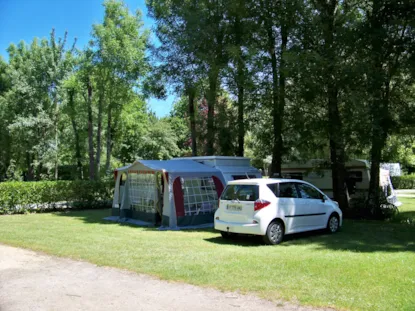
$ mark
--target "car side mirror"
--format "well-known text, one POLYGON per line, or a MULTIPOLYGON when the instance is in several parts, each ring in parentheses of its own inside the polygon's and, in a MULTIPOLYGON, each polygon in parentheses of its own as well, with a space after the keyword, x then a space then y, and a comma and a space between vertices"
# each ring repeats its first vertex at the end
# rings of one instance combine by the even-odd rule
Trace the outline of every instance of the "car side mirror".
POLYGON ((323 203, 327 200, 326 199, 324 195, 320 195, 322 196, 320 197, 323 203))

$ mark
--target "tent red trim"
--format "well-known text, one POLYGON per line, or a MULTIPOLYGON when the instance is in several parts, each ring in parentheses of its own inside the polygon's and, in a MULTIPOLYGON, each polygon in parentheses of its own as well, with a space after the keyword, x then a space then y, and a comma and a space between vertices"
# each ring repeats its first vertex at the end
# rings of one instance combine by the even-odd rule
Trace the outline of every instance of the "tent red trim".
POLYGON ((177 218, 178 217, 185 216, 184 205, 184 194, 182 188, 180 177, 178 177, 174 180, 173 185, 173 190, 176 213, 177 218))
POLYGON ((214 182, 218 197, 218 199, 221 195, 224 189, 224 187, 222 183, 218 177, 214 176, 212 176, 213 182, 214 182))

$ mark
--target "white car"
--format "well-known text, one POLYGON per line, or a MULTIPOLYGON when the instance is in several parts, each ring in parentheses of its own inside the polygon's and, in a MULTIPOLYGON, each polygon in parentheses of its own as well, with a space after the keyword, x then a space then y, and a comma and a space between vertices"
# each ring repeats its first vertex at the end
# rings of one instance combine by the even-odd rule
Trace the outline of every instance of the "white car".
POLYGON ((272 245, 279 244, 283 239, 284 235, 289 234, 321 229, 325 229, 334 234, 342 224, 342 212, 337 202, 331 200, 321 191, 311 184, 301 180, 287 179, 247 179, 241 180, 229 181, 220 198, 219 207, 215 214, 214 226, 226 239, 234 233, 257 235, 263 236, 265 242, 272 245))

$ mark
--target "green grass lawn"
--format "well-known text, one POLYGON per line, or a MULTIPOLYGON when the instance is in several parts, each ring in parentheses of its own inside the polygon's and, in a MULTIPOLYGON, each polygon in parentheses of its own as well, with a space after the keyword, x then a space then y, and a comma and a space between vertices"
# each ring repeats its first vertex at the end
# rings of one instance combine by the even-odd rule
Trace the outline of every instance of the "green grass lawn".
POLYGON ((399 208, 399 212, 392 220, 392 221, 404 223, 414 224, 415 226, 415 194, 414 192, 414 197, 399 197, 399 201, 400 201, 404 204, 399 208))
MULTIPOLYGON (((163 279, 179 281, 226 290, 249 292, 268 299, 282 299, 315 306, 330 306, 339 309, 364 310, 415 310, 415 226, 394 222, 385 223, 356 221, 346 221, 341 231, 334 235, 321 233, 303 234, 288 237, 280 246, 265 246, 256 238, 239 237, 231 241, 225 241, 212 230, 186 231, 161 231, 106 222, 101 219, 110 213, 106 209, 76 212, 6 216, 0 217, 0 243, 32 249, 50 254, 84 260, 100 265, 117 267, 157 276, 163 279)), ((405 198, 400 215, 415 213, 415 200, 405 198)))

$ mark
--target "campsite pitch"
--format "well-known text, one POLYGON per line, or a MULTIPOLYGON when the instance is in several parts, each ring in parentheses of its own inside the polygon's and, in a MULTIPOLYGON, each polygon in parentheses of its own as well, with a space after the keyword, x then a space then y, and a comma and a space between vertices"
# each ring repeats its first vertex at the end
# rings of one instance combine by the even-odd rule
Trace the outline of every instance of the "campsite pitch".
MULTIPOLYGON (((331 307, 342 310, 415 310, 415 227, 408 219, 412 219, 415 208, 415 199, 405 198, 405 205, 395 222, 346 221, 341 231, 334 235, 319 233, 303 234, 289 237, 279 246, 265 246, 257 239, 244 237, 225 242, 217 232, 211 230, 177 231, 159 231, 155 228, 143 228, 118 224, 101 220, 111 212, 107 210, 96 210, 9 216, 0 216, 0 243, 27 248, 57 256, 86 261, 97 265, 114 267, 155 276, 165 280, 182 282, 204 287, 252 295, 272 301, 290 301, 295 304, 317 307, 331 307)), ((14 286, 3 279, 0 291, 15 291, 14 286)), ((68 283, 66 293, 73 294, 68 290, 76 288, 75 283, 68 283)), ((126 292, 122 299, 129 301, 133 292, 126 292)), ((20 275, 23 280, 31 275, 21 270, 20 275)), ((24 299, 25 294, 15 293, 24 299)), ((117 290, 116 283, 111 289, 117 290)), ((25 266, 32 262, 27 260, 25 266)))

